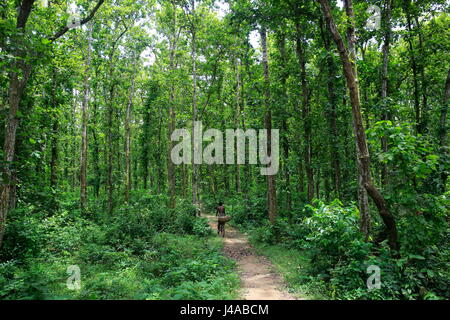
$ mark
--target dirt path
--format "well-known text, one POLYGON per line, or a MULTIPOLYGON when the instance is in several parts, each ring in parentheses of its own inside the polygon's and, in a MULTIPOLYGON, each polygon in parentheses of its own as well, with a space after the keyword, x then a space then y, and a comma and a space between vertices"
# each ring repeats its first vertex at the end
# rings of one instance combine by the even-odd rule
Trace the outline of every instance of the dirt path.
MULTIPOLYGON (((241 280, 242 289, 241 296, 244 300, 295 300, 295 298, 286 291, 282 278, 276 273, 273 265, 266 257, 256 254, 248 242, 246 236, 241 233, 227 224, 226 227, 226 232, 224 240, 224 254, 237 262, 239 275, 241 280)), ((209 215, 208 220, 213 230, 217 231, 217 225, 216 218, 209 215)))

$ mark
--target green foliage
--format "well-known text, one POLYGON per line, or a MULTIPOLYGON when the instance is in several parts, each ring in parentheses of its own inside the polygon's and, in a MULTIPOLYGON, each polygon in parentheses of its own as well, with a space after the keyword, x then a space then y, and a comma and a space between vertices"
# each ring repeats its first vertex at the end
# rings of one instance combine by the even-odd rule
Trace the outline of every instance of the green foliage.
POLYGON ((223 197, 219 198, 205 197, 204 202, 205 210, 211 214, 215 214, 215 209, 218 205, 218 201, 223 201, 225 205, 227 215, 232 216, 232 223, 235 225, 247 227, 257 225, 263 222, 265 217, 267 216, 266 201, 265 196, 258 194, 252 194, 252 198, 244 198, 239 195, 232 197, 223 197))
POLYGON ((394 257, 385 242, 378 246, 371 242, 366 242, 358 229, 358 210, 353 206, 344 206, 338 199, 327 205, 319 201, 304 207, 303 218, 294 223, 289 223, 284 219, 280 219, 273 225, 266 222, 250 229, 250 240, 258 246, 283 269, 290 286, 299 292, 308 294, 325 296, 336 299, 441 299, 449 296, 448 285, 449 270, 448 255, 448 230, 440 217, 444 205, 435 199, 436 211, 433 215, 434 219, 426 219, 423 215, 402 217, 399 229, 402 247, 401 259, 394 257), (381 288, 368 290, 366 282, 369 276, 366 269, 371 265, 379 266, 381 273, 381 288), (287 263, 280 261, 279 250, 291 252, 282 259, 288 259, 287 263), (308 260, 299 262, 292 255, 299 255, 308 260), (420 228, 420 232, 412 232, 420 228), (443 246, 438 250, 439 245, 443 246))
MULTIPOLYGON (((267 181, 255 165, 198 166, 202 209, 213 214, 218 201, 223 200, 232 224, 249 233, 252 242, 269 247, 268 253, 298 265, 308 260, 304 268, 288 267, 292 283, 319 288, 321 296, 348 299, 449 299, 449 207, 448 108, 449 14, 445 1, 406 1, 406 5, 393 5, 390 24, 386 23, 388 5, 384 7, 381 28, 367 29, 368 6, 378 1, 355 1, 353 18, 334 7, 332 16, 342 36, 349 22, 355 22, 357 89, 361 94, 361 114, 368 139, 371 177, 395 217, 400 245, 400 257, 393 257, 384 242, 377 243, 384 226, 372 202, 370 242, 365 242, 358 229, 358 211, 353 204, 358 196, 358 171, 351 111, 360 108, 353 104, 351 108, 339 54, 318 5, 312 1, 231 1, 225 17, 220 16, 210 1, 196 1, 194 10, 186 1, 116 1, 104 1, 89 23, 93 27, 71 28, 55 41, 50 40, 60 26, 66 26, 70 1, 53 1, 45 8, 35 3, 28 14, 20 9, 30 1, 5 0, 0 6, 0 128, 0 145, 14 151, 0 150, 0 185, 14 181, 14 190, 0 207, 17 200, 6 218, 6 232, 0 252, 0 298, 171 299, 202 299, 229 298, 236 285, 229 262, 218 254, 219 248, 211 243, 211 230, 190 199, 192 166, 178 166, 169 178, 170 132, 173 128, 192 128, 192 120, 201 119, 206 127, 223 130, 233 128, 280 128, 280 170, 276 176, 277 220, 273 225, 267 221, 267 181), (70 292, 64 286, 67 265, 82 265, 83 285, 81 292, 70 292), (382 289, 368 292, 365 287, 366 269, 371 263, 382 268, 382 289), (267 66, 255 42, 260 26, 267 30, 267 66), (80 166, 87 169, 87 209, 80 205, 80 166), (87 163, 80 161, 83 128, 87 128, 87 163), (88 91, 87 123, 79 107, 88 91), (169 193, 177 198, 176 209, 168 209, 169 193), (289 260, 289 253, 305 258, 289 260), (309 199, 310 190, 319 201, 309 199)), ((95 5, 95 1, 77 0, 82 17, 86 17, 95 5)))
POLYGON ((21 259, 29 255, 37 255, 41 252, 45 238, 44 229, 40 222, 42 215, 36 213, 33 207, 32 206, 14 210, 10 213, 7 226, 6 233, 8 236, 6 237, 0 252, 0 261, 7 261, 11 259, 21 259))
POLYGON ((0 270, 0 299, 229 299, 235 297, 238 279, 234 271, 234 264, 220 253, 221 243, 215 238, 210 237, 211 230, 205 218, 196 217, 192 212, 192 206, 186 203, 182 204, 175 210, 168 210, 165 206, 165 198, 148 196, 140 198, 136 195, 129 205, 118 208, 111 217, 105 217, 97 222, 70 213, 64 209, 53 212, 51 216, 44 212, 37 212, 31 207, 24 208, 13 213, 8 223, 5 247, 10 251, 2 250, 0 270), (82 288, 78 292, 66 289, 66 270, 69 265, 76 265, 80 266, 82 288))

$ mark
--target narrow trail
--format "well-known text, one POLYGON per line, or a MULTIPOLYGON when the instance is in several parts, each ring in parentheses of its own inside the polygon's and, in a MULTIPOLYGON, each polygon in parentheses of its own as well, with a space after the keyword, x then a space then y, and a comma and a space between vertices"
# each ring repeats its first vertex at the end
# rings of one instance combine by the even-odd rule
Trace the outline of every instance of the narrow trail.
MULTIPOLYGON (((277 274, 273 265, 266 257, 256 254, 255 251, 248 242, 247 237, 227 224, 225 229, 224 250, 225 255, 236 261, 238 267, 238 271, 241 281, 241 298, 245 300, 295 300, 297 299, 287 292, 284 282, 281 276, 277 274)), ((216 217, 210 215, 206 215, 210 225, 215 232, 217 229, 217 224, 216 217)))

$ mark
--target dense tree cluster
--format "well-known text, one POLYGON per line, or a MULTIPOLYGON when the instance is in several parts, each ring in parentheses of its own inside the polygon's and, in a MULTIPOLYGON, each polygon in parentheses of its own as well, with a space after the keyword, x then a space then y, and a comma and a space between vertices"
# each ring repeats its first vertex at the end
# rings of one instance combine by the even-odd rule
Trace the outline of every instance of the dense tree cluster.
POLYGON ((448 99, 450 92, 449 26, 448 3, 443 0, 369 0, 319 1, 232 0, 221 2, 206 0, 133 0, 68 1, 10 0, 0 4, 0 117, 1 129, 0 244, 8 241, 9 214, 31 206, 49 216, 75 202, 70 209, 89 220, 96 216, 112 219, 120 207, 130 203, 133 194, 164 195, 168 210, 174 210, 187 199, 200 210, 207 203, 235 198, 249 211, 254 210, 250 202, 264 203, 256 218, 247 212, 246 219, 266 219, 275 227, 280 220, 295 226, 311 204, 338 199, 347 206, 357 205, 359 229, 365 241, 381 246, 386 242, 397 260, 412 254, 426 256, 424 249, 446 243, 440 250, 449 250, 445 235, 448 230, 448 99), (246 164, 234 165, 174 164, 169 156, 174 144, 170 137, 175 128, 193 128, 194 121, 202 121, 204 128, 280 129, 280 170, 276 175, 260 176, 258 166, 246 164), (407 239, 415 232, 424 236, 419 239, 407 239), (71 16, 70 10, 75 8, 79 15, 71 16), (74 18, 75 26, 67 22, 74 18))

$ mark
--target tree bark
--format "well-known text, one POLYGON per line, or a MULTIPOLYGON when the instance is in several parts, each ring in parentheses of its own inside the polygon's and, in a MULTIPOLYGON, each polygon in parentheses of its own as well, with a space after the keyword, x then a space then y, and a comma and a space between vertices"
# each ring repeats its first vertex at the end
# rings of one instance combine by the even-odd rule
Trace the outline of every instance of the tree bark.
POLYGON ((425 73, 425 64, 424 60, 426 57, 425 49, 423 43, 423 38, 420 23, 417 15, 414 15, 415 24, 415 28, 418 35, 418 42, 419 46, 420 58, 418 65, 421 81, 422 106, 421 115, 421 120, 420 125, 422 134, 428 132, 428 122, 429 118, 428 111, 428 86, 427 79, 425 73))
POLYGON ((91 61, 91 53, 92 31, 92 23, 89 27, 88 36, 88 44, 87 48, 85 65, 84 76, 83 90, 82 113, 82 135, 81 148, 80 171, 80 199, 81 211, 85 212, 87 205, 87 154, 88 138, 87 133, 88 115, 89 93, 89 77, 91 61))
MULTIPOLYGON (((286 209, 290 218, 291 218, 292 212, 291 188, 290 179, 290 172, 288 164, 289 154, 289 149, 288 126, 286 117, 284 117, 282 121, 282 128, 284 133, 282 136, 282 142, 283 152, 285 160, 283 167, 284 178, 284 182, 286 193, 286 209)), ((288 72, 287 67, 286 42, 286 35, 284 32, 280 32, 277 43, 280 54, 281 61, 282 73, 280 80, 282 89, 281 97, 283 105, 287 105, 288 101, 287 90, 286 85, 288 72)))
MULTIPOLYGON (((95 177, 94 186, 93 184, 94 190, 94 194, 96 198, 99 198, 101 178, 100 165, 99 152, 100 154, 99 146, 99 142, 97 136, 97 121, 98 113, 97 88, 97 84, 95 84, 93 92, 94 92, 93 107, 93 124, 91 128, 91 132, 93 140, 93 164, 95 177)), ((95 74, 97 78, 98 73, 98 69, 97 68, 95 74)))
MULTIPOLYGON (((7 214, 11 208, 11 199, 16 197, 11 193, 15 193, 15 171, 13 162, 15 157, 16 135, 19 120, 17 116, 24 90, 29 78, 32 68, 30 64, 25 61, 26 52, 21 49, 21 45, 22 39, 18 39, 18 44, 12 53, 16 58, 13 64, 9 77, 9 112, 6 124, 6 129, 4 143, 4 166, 2 173, 0 191, 0 249, 2 244, 5 230, 7 214)), ((27 21, 31 12, 32 7, 35 0, 23 0, 19 9, 16 27, 19 31, 24 32, 27 21)))
POLYGON ((370 167, 370 159, 367 145, 367 141, 363 124, 360 103, 358 79, 355 64, 355 60, 351 58, 351 51, 354 46, 355 37, 354 28, 354 16, 352 2, 351 0, 346 0, 345 4, 347 15, 350 20, 348 31, 348 41, 349 49, 347 49, 334 21, 328 0, 320 0, 322 11, 339 52, 342 61, 343 69, 349 91, 350 99, 352 108, 353 124, 359 158, 358 167, 360 168, 361 176, 364 186, 370 196, 374 202, 385 225, 388 237, 388 243, 393 250, 399 249, 395 219, 389 210, 386 202, 384 198, 371 180, 370 167))
POLYGON ((407 21, 407 34, 406 39, 408 43, 409 47, 410 60, 411 66, 413 73, 414 97, 415 120, 416 124, 416 133, 422 133, 422 129, 421 124, 422 120, 419 97, 418 72, 418 68, 416 58, 412 41, 412 32, 413 34, 412 26, 410 10, 410 0, 404 0, 404 10, 406 15, 407 21))
POLYGON ((302 114, 304 126, 304 152, 305 168, 307 180, 307 200, 310 201, 314 198, 314 177, 312 165, 312 138, 311 129, 310 108, 309 93, 306 70, 306 50, 304 47, 304 40, 301 31, 300 23, 296 22, 296 52, 300 67, 300 72, 302 92, 302 114))
MULTIPOLYGON (((195 135, 194 130, 194 125, 198 119, 197 92, 197 81, 196 58, 197 51, 196 44, 196 37, 195 14, 195 1, 193 0, 191 2, 192 9, 191 34, 191 44, 192 66, 193 89, 192 102, 192 119, 193 123, 192 134, 192 159, 195 159, 194 156, 197 151, 202 149, 196 144, 194 139, 195 135)), ((192 183, 192 200, 194 205, 198 205, 199 199, 198 181, 199 177, 199 165, 193 160, 192 183)))
POLYGON ((448 129, 447 128, 448 118, 447 114, 448 110, 448 101, 450 94, 450 70, 449 68, 446 81, 445 86, 443 102, 440 113, 439 128, 439 141, 441 152, 442 163, 441 180, 441 191, 445 193, 446 187, 447 177, 446 164, 448 164, 448 156, 447 133, 448 129))
MULTIPOLYGON (((386 121, 390 119, 389 112, 389 105, 387 100, 388 94, 388 74, 389 56, 391 36, 391 22, 392 0, 385 0, 385 4, 384 31, 384 40, 382 50, 382 72, 381 76, 382 80, 381 87, 381 100, 383 107, 382 120, 386 121)), ((386 163, 384 163, 382 169, 382 184, 387 186, 388 180, 388 167, 386 163)), ((387 137, 383 136, 381 140, 382 149, 383 153, 388 151, 387 137)))
POLYGON ((125 172, 126 178, 125 176, 126 181, 125 190, 125 200, 128 204, 132 185, 131 160, 131 124, 130 126, 134 93, 136 72, 136 63, 137 58, 133 58, 133 72, 131 81, 131 85, 129 94, 127 107, 126 111, 125 128, 125 132, 126 136, 125 139, 125 158, 126 165, 125 172))
POLYGON ((57 174, 58 152, 58 124, 57 109, 56 102, 57 104, 56 98, 57 80, 56 69, 53 69, 52 79, 51 98, 51 108, 55 111, 52 115, 52 126, 51 145, 51 149, 50 172, 50 186, 54 191, 57 186, 57 174))
MULTIPOLYGON (((171 151, 173 147, 173 143, 171 140, 171 135, 175 128, 176 115, 175 112, 175 87, 172 78, 171 79, 170 92, 168 114, 169 112, 168 129, 168 142, 169 140, 167 162, 169 197, 169 208, 176 208, 176 189, 175 172, 175 168, 174 164, 171 159, 171 151)), ((170 54, 169 69, 172 77, 174 72, 176 68, 175 61, 175 57, 176 51, 179 35, 181 31, 181 27, 178 27, 177 26, 177 16, 176 10, 177 8, 175 4, 173 4, 173 26, 174 33, 170 41, 170 54), (177 34, 177 28, 179 29, 177 34)))
MULTIPOLYGON (((264 70, 264 93, 265 115, 265 127, 267 130, 267 146, 268 154, 272 155, 271 154, 271 141, 272 119, 272 115, 270 105, 270 86, 269 69, 267 47, 267 35, 265 27, 261 27, 260 32, 262 51, 262 58, 264 70)), ((277 208, 276 185, 276 175, 267 175, 267 183, 268 187, 267 194, 268 213, 270 222, 273 224, 275 223, 277 215, 277 208)))
MULTIPOLYGON (((241 111, 241 83, 240 78, 239 61, 238 57, 234 57, 234 68, 236 81, 235 90, 235 100, 234 121, 234 125, 237 130, 239 123, 241 111)), ((240 172, 241 172, 239 164, 236 164, 235 169, 236 192, 239 193, 241 192, 241 177, 240 172)))
POLYGON ((327 54, 326 59, 328 76, 327 78, 328 108, 328 117, 329 119, 331 132, 330 137, 330 152, 332 160, 334 188, 337 197, 340 193, 340 179, 341 173, 339 155, 339 136, 337 124, 337 96, 336 96, 334 83, 336 78, 336 67, 330 45, 329 33, 324 32, 324 26, 323 19, 320 19, 320 25, 322 38, 327 54))
POLYGON ((117 45, 122 37, 128 30, 125 26, 125 28, 118 36, 114 41, 111 46, 111 50, 109 53, 109 99, 107 107, 107 134, 106 132, 107 150, 106 154, 107 160, 107 208, 108 214, 111 215, 113 211, 114 205, 114 201, 113 197, 114 193, 113 173, 114 153, 113 124, 114 110, 114 101, 115 93, 116 81, 114 77, 114 67, 113 63, 114 59, 114 55, 117 45))

